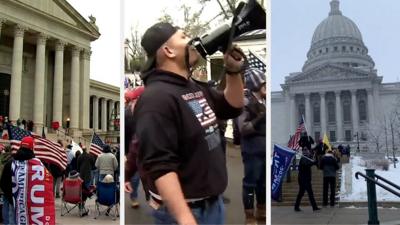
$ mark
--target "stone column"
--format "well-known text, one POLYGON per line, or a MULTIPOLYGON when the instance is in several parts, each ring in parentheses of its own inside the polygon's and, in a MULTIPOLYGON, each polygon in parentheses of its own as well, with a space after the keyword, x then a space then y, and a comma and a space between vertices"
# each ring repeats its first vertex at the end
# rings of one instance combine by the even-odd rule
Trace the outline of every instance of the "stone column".
POLYGON ((336 115, 337 133, 337 141, 343 141, 343 125, 341 101, 340 94, 341 96, 341 91, 335 91, 335 95, 336 101, 335 100, 336 105, 335 110, 336 108, 336 115))
POLYGON ((28 29, 18 24, 15 28, 14 33, 14 42, 13 49, 12 68, 11 83, 10 94, 10 107, 9 118, 11 122, 15 122, 16 120, 20 118, 21 98, 22 73, 23 59, 23 46, 24 32, 28 29))
POLYGON ((109 108, 108 113, 110 120, 109 125, 109 129, 110 131, 114 131, 114 119, 113 121, 114 117, 113 119, 114 106, 114 102, 115 101, 111 100, 109 102, 109 108))
POLYGON ((290 94, 290 129, 289 133, 292 135, 293 135, 297 127, 296 124, 296 109, 295 100, 295 96, 294 94, 290 94))
POLYGON ((352 117, 353 135, 354 135, 358 132, 359 128, 358 128, 359 123, 357 105, 357 101, 356 96, 357 90, 351 90, 351 99, 352 113, 352 117))
POLYGON ((321 100, 320 104, 321 110, 320 109, 321 131, 321 135, 323 138, 323 135, 327 133, 327 126, 326 121, 327 123, 326 116, 326 107, 325 96, 325 92, 319 92, 321 100))
POLYGON ((102 131, 106 132, 107 130, 107 102, 105 98, 102 98, 101 101, 101 127, 102 131))
POLYGON ((3 25, 6 21, 6 19, 2 18, 0 18, 0 36, 1 38, 1 33, 3 25))
POLYGON ((311 123, 311 110, 310 97, 310 93, 306 93, 304 94, 305 96, 305 123, 306 127, 309 136, 312 136, 311 123))
POLYGON ((367 89, 369 90, 365 90, 367 91, 368 105, 368 118, 370 125, 374 126, 375 124, 375 117, 374 108, 373 93, 372 89, 367 89))
POLYGON ((45 95, 44 91, 45 77, 45 59, 46 41, 48 37, 44 33, 40 33, 37 38, 36 54, 35 75, 34 95, 33 116, 33 120, 35 128, 35 133, 40 133, 44 124, 44 101, 45 95))
POLYGON ((79 106, 80 102, 79 98, 80 94, 80 88, 79 76, 80 72, 79 65, 79 58, 81 49, 75 46, 72 49, 71 71, 71 75, 70 96, 70 117, 71 121, 70 128, 75 130, 79 128, 79 106))
POLYGON ((90 98, 89 90, 90 88, 90 76, 89 78, 90 70, 90 59, 91 51, 87 49, 85 49, 84 51, 83 49, 82 60, 82 67, 83 72, 82 77, 81 91, 82 105, 81 104, 82 112, 81 116, 82 118, 82 127, 85 131, 89 129, 89 115, 90 111, 89 108, 90 102, 89 104, 90 98))
POLYGON ((62 117, 63 95, 63 79, 64 51, 64 47, 66 43, 60 40, 56 41, 55 53, 55 57, 54 78, 53 99, 53 121, 57 121, 61 126, 62 122, 62 117))
POLYGON ((98 98, 97 96, 93 96, 93 103, 92 101, 93 109, 93 129, 94 131, 98 131, 99 126, 98 122, 99 120, 98 115, 99 117, 99 107, 98 107, 99 105, 98 98))

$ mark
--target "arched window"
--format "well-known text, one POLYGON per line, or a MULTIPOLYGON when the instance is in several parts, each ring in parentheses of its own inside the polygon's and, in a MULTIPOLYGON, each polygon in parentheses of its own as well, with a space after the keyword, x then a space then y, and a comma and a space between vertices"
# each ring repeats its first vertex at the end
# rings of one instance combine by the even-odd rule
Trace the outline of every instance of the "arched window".
POLYGON ((318 103, 315 103, 313 106, 313 122, 316 123, 320 123, 320 107, 318 103))
POLYGON ((343 102, 343 120, 346 122, 350 122, 351 120, 351 105, 349 101, 347 100, 343 102))
POLYGON ((360 121, 366 121, 367 119, 366 104, 364 100, 360 100, 359 103, 359 117, 360 121))
POLYGON ((304 104, 300 104, 298 108, 299 111, 297 112, 299 113, 298 116, 298 121, 300 121, 303 115, 305 119, 306 115, 305 114, 305 108, 304 104))
POLYGON ((328 122, 335 122, 336 118, 335 117, 335 106, 333 102, 329 102, 327 106, 328 112, 328 122))

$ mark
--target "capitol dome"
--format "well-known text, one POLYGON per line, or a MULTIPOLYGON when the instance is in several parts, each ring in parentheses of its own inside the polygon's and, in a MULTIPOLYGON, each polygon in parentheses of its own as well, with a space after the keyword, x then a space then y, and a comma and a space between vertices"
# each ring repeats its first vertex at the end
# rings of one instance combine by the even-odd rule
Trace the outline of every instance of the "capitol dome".
POLYGON ((320 23, 315 30, 312 39, 310 49, 307 54, 307 60, 303 67, 303 71, 309 70, 323 64, 330 63, 340 64, 352 67, 367 67, 374 68, 374 63, 372 59, 368 54, 368 50, 363 42, 361 33, 356 24, 350 19, 342 15, 339 6, 339 0, 332 0, 330 3, 331 9, 329 13, 329 16, 320 23))

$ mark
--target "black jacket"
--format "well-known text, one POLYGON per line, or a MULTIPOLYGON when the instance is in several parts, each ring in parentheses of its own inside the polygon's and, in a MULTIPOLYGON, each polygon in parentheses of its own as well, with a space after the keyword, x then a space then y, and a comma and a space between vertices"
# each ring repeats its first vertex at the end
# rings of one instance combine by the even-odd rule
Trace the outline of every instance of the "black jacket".
POLYGON ((135 107, 135 131, 139 142, 138 149, 138 164, 142 179, 152 192, 158 193, 154 183, 158 178, 170 172, 177 172, 185 198, 196 198, 221 194, 225 190, 227 183, 227 174, 225 158, 222 148, 218 126, 217 119, 227 119, 237 117, 242 109, 233 108, 226 100, 222 93, 212 89, 205 83, 200 83, 192 80, 188 80, 176 74, 170 72, 154 70, 144 80, 146 87, 135 107))
POLYGON ((78 157, 77 162, 77 169, 80 175, 81 179, 82 179, 86 182, 90 181, 91 177, 91 170, 94 163, 93 161, 93 157, 89 154, 85 152, 84 152, 78 157))
MULTIPOLYGON (((5 196, 10 204, 11 203, 13 202, 12 189, 12 174, 11 167, 13 160, 10 160, 9 162, 5 164, 3 171, 0 182, 0 186, 3 191, 5 196)), ((29 149, 24 148, 20 148, 16 153, 14 156, 14 160, 25 161, 34 158, 35 156, 33 151, 29 149)))
POLYGON ((298 168, 299 172, 298 175, 298 180, 299 184, 303 184, 311 182, 312 175, 312 171, 311 169, 314 164, 315 166, 315 163, 304 157, 303 156, 300 160, 298 168))
POLYGON ((323 172, 324 177, 336 177, 336 172, 339 168, 339 164, 337 160, 334 156, 335 155, 331 154, 327 153, 322 157, 320 165, 320 169, 324 171, 323 172))

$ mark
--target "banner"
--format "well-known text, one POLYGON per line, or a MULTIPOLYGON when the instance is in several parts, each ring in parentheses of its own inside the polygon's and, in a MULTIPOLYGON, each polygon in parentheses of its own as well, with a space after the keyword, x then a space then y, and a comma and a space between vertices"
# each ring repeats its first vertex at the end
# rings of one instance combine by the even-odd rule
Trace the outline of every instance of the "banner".
POLYGON ((12 166, 12 172, 13 194, 15 205, 15 215, 16 223, 24 225, 34 224, 43 225, 47 224, 51 225, 55 224, 55 205, 53 189, 53 178, 49 172, 38 159, 35 158, 27 161, 13 161, 12 166))
POLYGON ((283 179, 288 170, 294 156, 295 156, 296 152, 286 147, 283 147, 278 145, 274 145, 274 150, 272 168, 272 174, 271 176, 272 180, 271 185, 271 189, 272 199, 277 200, 278 200, 279 196, 280 187, 283 179))

